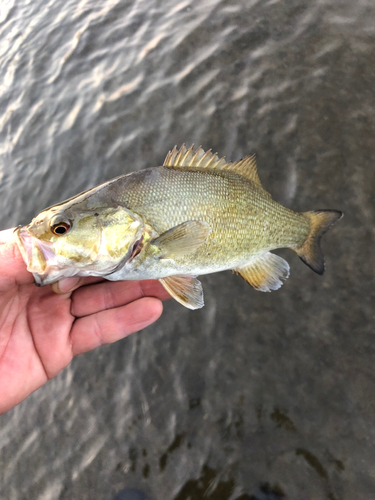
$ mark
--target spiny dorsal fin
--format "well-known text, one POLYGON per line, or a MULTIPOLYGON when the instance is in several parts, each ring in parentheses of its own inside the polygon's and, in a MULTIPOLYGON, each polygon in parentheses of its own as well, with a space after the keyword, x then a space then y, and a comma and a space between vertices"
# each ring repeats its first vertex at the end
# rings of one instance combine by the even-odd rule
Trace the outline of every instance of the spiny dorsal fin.
MULTIPOLYGON (((198 167, 203 168, 214 169, 231 170, 244 177, 245 177, 263 189, 257 172, 256 159, 256 155, 254 154, 248 156, 236 162, 226 162, 224 157, 220 159, 217 153, 212 153, 211 149, 206 152, 200 147, 195 152, 193 144, 189 149, 184 145, 178 150, 176 145, 173 150, 168 153, 164 162, 163 166, 175 168, 198 167)), ((268 192, 264 190, 267 195, 271 196, 268 192)))
POLYGON ((240 275, 246 281, 258 291, 269 292, 272 290, 276 290, 282 286, 282 280, 288 279, 289 273, 289 264, 281 257, 270 252, 265 253, 257 256, 254 256, 251 262, 242 268, 233 269, 233 272, 240 275))
POLYGON ((176 275, 158 279, 160 282, 172 297, 181 304, 186 307, 193 310, 201 308, 204 306, 203 291, 201 282, 194 277, 196 276, 184 275, 176 275))
POLYGON ((163 166, 168 167, 179 168, 194 167, 214 169, 222 168, 227 164, 224 158, 220 159, 216 153, 212 153, 211 149, 206 152, 200 147, 194 152, 194 145, 188 148, 184 145, 178 150, 176 145, 173 150, 168 153, 164 162, 163 166))

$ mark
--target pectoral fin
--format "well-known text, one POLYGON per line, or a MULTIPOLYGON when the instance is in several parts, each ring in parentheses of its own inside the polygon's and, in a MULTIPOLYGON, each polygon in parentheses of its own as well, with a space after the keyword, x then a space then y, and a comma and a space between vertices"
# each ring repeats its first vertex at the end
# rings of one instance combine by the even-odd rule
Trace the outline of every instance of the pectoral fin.
POLYGON ((193 310, 201 308, 204 306, 203 291, 201 282, 192 276, 186 275, 177 275, 159 279, 161 283, 171 296, 179 303, 188 308, 193 310))
POLYGON ((259 291, 268 292, 279 289, 283 284, 282 280, 288 279, 289 273, 289 264, 282 258, 274 254, 269 252, 256 256, 255 256, 249 264, 244 267, 235 269, 232 271, 238 274, 254 288, 259 291))
POLYGON ((204 243, 210 233, 210 227, 206 222, 198 221, 188 221, 173 227, 151 242, 152 244, 160 248, 162 254, 162 258, 170 258, 182 256, 193 251, 204 243))

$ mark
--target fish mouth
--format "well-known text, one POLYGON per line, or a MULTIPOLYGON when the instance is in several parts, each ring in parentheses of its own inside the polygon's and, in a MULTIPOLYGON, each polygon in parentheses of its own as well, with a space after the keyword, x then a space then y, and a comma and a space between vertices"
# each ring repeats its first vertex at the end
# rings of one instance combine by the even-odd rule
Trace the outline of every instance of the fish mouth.
POLYGON ((61 272, 55 264, 55 256, 52 245, 51 243, 39 240, 28 231, 27 226, 20 226, 14 230, 14 237, 29 272, 33 274, 36 284, 40 286, 49 284, 57 281, 61 272))

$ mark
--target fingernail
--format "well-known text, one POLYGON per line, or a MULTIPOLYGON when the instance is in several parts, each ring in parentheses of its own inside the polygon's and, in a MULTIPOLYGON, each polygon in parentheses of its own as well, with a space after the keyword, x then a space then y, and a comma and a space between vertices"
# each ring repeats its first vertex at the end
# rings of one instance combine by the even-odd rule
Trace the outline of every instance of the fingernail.
POLYGON ((63 279, 52 285, 53 290, 57 293, 58 293, 62 294, 67 293, 74 289, 78 284, 80 282, 80 278, 65 278, 67 279, 63 279))

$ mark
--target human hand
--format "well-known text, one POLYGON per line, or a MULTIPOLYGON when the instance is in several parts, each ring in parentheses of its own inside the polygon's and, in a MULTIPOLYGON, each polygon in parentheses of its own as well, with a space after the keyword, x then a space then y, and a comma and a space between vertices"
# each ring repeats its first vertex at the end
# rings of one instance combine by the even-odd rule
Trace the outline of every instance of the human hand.
POLYGON ((93 278, 69 278, 57 284, 40 288, 35 286, 32 274, 28 272, 18 248, 13 238, 13 229, 0 231, 0 414, 8 410, 20 402, 67 366, 74 356, 93 349, 101 345, 114 342, 149 325, 158 319, 162 312, 162 301, 170 297, 159 282, 154 280, 111 282, 93 278))

